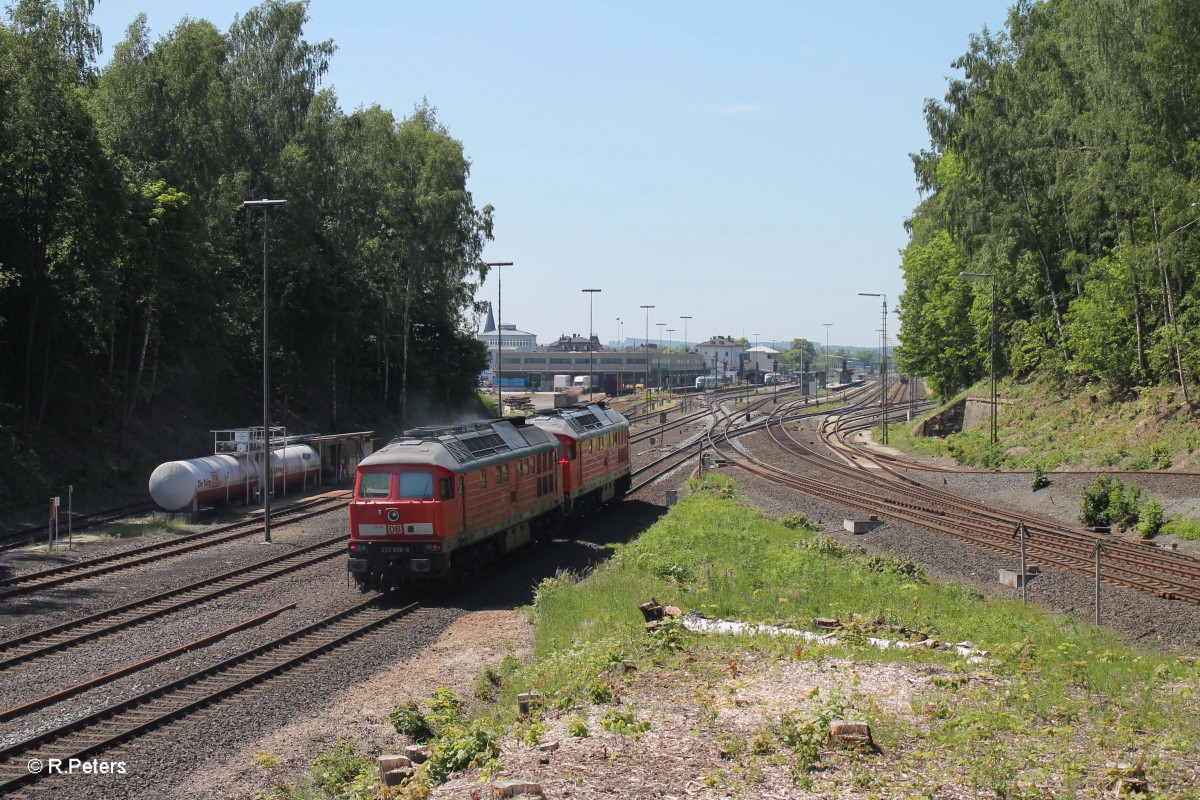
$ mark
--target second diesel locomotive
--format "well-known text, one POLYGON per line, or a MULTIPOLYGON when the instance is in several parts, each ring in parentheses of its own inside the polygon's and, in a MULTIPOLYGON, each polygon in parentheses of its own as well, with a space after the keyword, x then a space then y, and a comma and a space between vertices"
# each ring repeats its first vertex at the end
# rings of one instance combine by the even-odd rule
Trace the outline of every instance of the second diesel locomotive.
POLYGON ((383 590, 448 582, 530 542, 553 534, 564 516, 581 515, 627 493, 630 487, 628 420, 601 402, 544 411, 527 420, 518 417, 411 430, 359 463, 350 510, 349 570, 362 590, 383 590))

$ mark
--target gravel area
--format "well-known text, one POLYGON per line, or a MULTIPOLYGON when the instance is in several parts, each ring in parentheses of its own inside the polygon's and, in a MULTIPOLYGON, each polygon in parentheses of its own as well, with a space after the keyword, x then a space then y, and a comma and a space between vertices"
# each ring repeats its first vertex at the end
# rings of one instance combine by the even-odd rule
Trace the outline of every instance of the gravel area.
MULTIPOLYGON (((198 550, 187 554, 41 591, 6 598, 0 602, 0 640, 7 639, 200 580, 344 533, 346 528, 345 510, 338 509, 328 514, 293 523, 281 522, 272 525, 272 544, 264 544, 253 536, 198 550)), ((169 538, 172 533, 130 540, 87 544, 69 554, 43 554, 33 570, 47 569, 61 563, 96 558, 169 538)), ((36 558, 26 553, 25 559, 36 558)))
MULTIPOLYGON (((288 778, 341 737, 374 747, 387 742, 386 712, 405 699, 423 699, 439 685, 454 686, 466 697, 486 664, 497 664, 507 648, 522 654, 528 646, 528 623, 517 608, 530 603, 537 583, 562 568, 582 572, 608 556, 606 545, 630 540, 655 521, 664 508, 634 499, 567 528, 558 538, 509 560, 483 579, 440 600, 430 600, 418 626, 400 622, 189 719, 101 756, 106 761, 126 760, 126 775, 74 777, 44 781, 28 789, 27 797, 81 798, 248 797, 271 784, 270 773, 247 767, 255 753, 270 752, 288 767, 288 778)), ((264 586, 243 592, 17 668, 0 691, 3 706, 27 701, 294 601, 298 607, 267 622, 0 726, 0 741, 6 743, 197 668, 212 663, 359 601, 362 596, 347 584, 343 563, 336 559, 264 586)), ((63 589, 68 601, 41 620, 60 619, 128 600, 134 591, 148 594, 164 585, 191 582, 201 573, 225 571, 243 560, 260 560, 268 549, 287 547, 340 532, 344 520, 323 517, 276 530, 276 544, 270 547, 242 542, 211 551, 92 581, 88 591, 63 589)), ((22 626, 35 619, 32 614, 16 617, 22 626)))

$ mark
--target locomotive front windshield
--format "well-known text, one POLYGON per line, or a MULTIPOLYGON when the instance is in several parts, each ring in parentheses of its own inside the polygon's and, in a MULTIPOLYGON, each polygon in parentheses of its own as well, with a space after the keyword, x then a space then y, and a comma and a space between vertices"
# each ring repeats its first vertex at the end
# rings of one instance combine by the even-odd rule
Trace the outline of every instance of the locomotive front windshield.
POLYGON ((406 472, 400 474, 400 498, 412 500, 428 500, 433 499, 433 474, 425 472, 406 472))
POLYGON ((359 478, 358 499, 387 499, 390 495, 391 474, 384 472, 362 472, 359 478))

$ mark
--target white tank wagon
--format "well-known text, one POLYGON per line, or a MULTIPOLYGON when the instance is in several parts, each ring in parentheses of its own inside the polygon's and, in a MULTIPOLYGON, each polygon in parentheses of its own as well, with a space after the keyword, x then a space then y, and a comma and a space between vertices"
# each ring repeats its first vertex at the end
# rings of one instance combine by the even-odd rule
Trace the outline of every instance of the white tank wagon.
MULTIPOLYGON (((164 463, 155 469, 149 479, 149 492, 154 502, 165 511, 180 511, 193 508, 197 505, 242 499, 246 502, 258 488, 260 479, 259 458, 218 454, 200 458, 164 463)), ((275 492, 283 492, 289 487, 305 487, 317 479, 321 460, 309 445, 290 445, 271 451, 271 470, 275 492)))

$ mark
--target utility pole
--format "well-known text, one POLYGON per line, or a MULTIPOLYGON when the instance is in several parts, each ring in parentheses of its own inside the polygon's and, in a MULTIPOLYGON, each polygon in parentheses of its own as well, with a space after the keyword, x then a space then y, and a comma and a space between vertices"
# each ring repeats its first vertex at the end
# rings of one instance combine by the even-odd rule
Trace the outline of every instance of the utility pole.
POLYGON ((503 335, 502 318, 502 266, 512 266, 514 262, 483 262, 483 267, 497 267, 497 328, 496 332, 497 338, 496 357, 497 391, 497 408, 499 417, 503 417, 502 392, 502 339, 503 335))
POLYGON ((269 238, 269 209, 286 207, 288 200, 245 200, 242 205, 248 209, 259 208, 263 213, 263 359, 262 374, 263 396, 263 476, 261 485, 264 513, 264 543, 271 543, 270 520, 270 498, 273 487, 273 477, 271 469, 271 462, 269 410, 269 327, 268 304, 269 238))
POLYGON ((594 363, 594 350, 592 342, 593 332, 593 326, 592 303, 595 293, 601 292, 601 289, 591 288, 586 288, 581 291, 589 294, 589 374, 588 378, 589 396, 589 402, 593 399, 594 363))
POLYGON ((645 365, 646 375, 644 387, 648 398, 649 395, 650 381, 650 369, 648 327, 649 310, 655 308, 655 305, 641 305, 640 307, 646 310, 646 321, 644 347, 646 364, 645 365))

